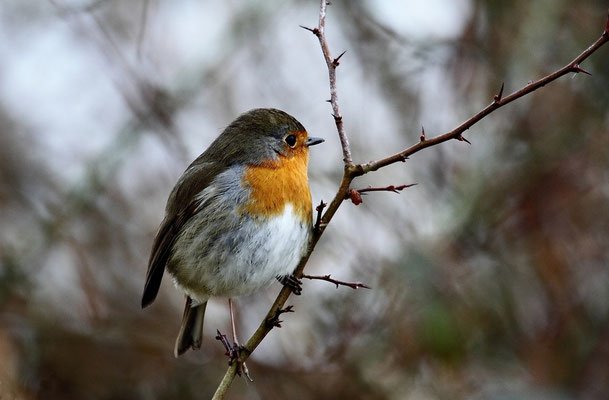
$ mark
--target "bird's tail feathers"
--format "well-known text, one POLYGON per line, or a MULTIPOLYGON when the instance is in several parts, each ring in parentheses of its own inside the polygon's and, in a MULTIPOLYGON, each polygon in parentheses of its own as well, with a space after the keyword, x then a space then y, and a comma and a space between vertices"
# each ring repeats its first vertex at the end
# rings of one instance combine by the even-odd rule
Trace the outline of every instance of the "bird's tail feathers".
POLYGON ((181 327, 175 344, 174 353, 176 358, 192 348, 193 350, 201 348, 202 336, 202 331, 205 311, 207 302, 194 306, 192 304, 192 299, 187 296, 181 327))

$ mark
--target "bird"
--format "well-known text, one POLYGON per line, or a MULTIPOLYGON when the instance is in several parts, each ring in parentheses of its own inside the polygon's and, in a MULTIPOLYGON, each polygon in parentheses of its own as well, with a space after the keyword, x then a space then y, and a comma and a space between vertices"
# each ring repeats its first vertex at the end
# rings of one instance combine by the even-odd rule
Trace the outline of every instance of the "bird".
MULTIPOLYGON (((165 270, 171 275, 175 286, 185 294, 185 306, 180 329, 174 347, 175 358, 189 350, 201 348, 203 323, 207 301, 213 297, 228 298, 234 326, 231 298, 253 293, 267 286, 276 279, 286 283, 307 250, 312 234, 312 203, 308 180, 308 165, 309 147, 324 142, 322 138, 310 137, 302 124, 286 112, 271 108, 258 108, 245 112, 232 121, 201 155, 188 166, 171 191, 165 209, 165 215, 153 241, 141 303, 142 308, 149 306, 157 296, 165 270)), ((237 343, 234 327, 233 340, 237 343)))

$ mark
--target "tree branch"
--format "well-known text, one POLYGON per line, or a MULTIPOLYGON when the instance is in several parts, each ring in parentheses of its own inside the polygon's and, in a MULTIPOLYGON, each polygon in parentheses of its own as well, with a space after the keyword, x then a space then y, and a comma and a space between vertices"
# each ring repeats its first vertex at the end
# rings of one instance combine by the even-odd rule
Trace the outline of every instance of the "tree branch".
POLYGON ((338 96, 336 86, 336 69, 340 64, 339 60, 347 51, 343 51, 337 58, 332 58, 325 35, 325 28, 326 8, 329 2, 325 0, 320 0, 320 6, 318 27, 313 29, 302 26, 301 27, 315 34, 319 41, 328 70, 330 91, 330 101, 333 112, 332 115, 335 121, 343 153, 343 160, 345 167, 349 167, 353 165, 349 142, 345 132, 341 114, 339 109, 338 100, 338 96))
MULTIPOLYGON (((505 97, 502 97, 504 85, 502 84, 499 94, 495 95, 492 102, 485 108, 464 122, 456 128, 443 134, 430 139, 424 137, 424 132, 421 136, 421 140, 416 144, 398 153, 380 160, 357 165, 356 177, 365 174, 403 160, 425 148, 439 144, 452 139, 468 141, 461 136, 467 130, 482 119, 499 108, 536 90, 561 77, 569 73, 587 72, 580 67, 580 64, 603 45, 609 41, 609 30, 607 27, 600 38, 568 64, 562 68, 536 81, 529 84, 505 97)), ((609 15, 607 24, 609 28, 609 15)))
POLYGON ((391 185, 384 187, 370 187, 359 189, 349 189, 346 195, 345 199, 350 199, 354 205, 358 205, 363 202, 362 195, 368 192, 383 191, 387 191, 391 192, 396 193, 410 187, 411 187, 417 184, 410 184, 397 186, 391 185))
MULTIPOLYGON (((564 67, 542 78, 503 98, 503 89, 495 96, 491 104, 453 130, 430 139, 426 138, 423 130, 418 143, 398 153, 380 160, 356 165, 352 161, 348 139, 344 131, 342 120, 338 107, 336 88, 336 68, 339 63, 340 56, 335 59, 331 58, 325 35, 325 23, 327 0, 320 0, 319 28, 305 28, 315 34, 319 40, 329 73, 332 109, 334 113, 335 121, 343 152, 344 170, 342 180, 334 197, 320 219, 318 215, 318 229, 314 230, 308 250, 299 263, 293 274, 299 278, 303 277, 303 270, 314 248, 331 220, 349 192, 351 182, 357 177, 397 162, 404 162, 408 156, 424 149, 447 141, 451 139, 465 140, 461 134, 482 119, 497 109, 540 88, 566 74, 571 72, 575 73, 583 72, 579 64, 591 55, 609 40, 609 16, 603 33, 600 38, 572 61, 564 67)), ((269 311, 245 346, 240 358, 245 361, 272 329, 274 325, 269 323, 280 311, 291 293, 290 289, 284 286, 269 311)), ((236 374, 236 364, 232 364, 227 370, 220 384, 217 389, 213 399, 223 399, 227 392, 236 374)))
POLYGON ((302 278, 313 280, 323 280, 335 284, 337 289, 340 286, 344 286, 351 287, 352 289, 365 288, 370 289, 372 288, 361 282, 347 282, 338 280, 331 278, 331 275, 329 274, 321 276, 317 276, 302 274, 302 278))

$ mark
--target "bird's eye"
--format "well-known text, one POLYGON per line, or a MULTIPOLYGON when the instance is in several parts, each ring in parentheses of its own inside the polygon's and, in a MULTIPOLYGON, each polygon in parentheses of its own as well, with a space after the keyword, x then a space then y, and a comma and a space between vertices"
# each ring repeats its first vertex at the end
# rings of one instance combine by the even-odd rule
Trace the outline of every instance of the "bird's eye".
POLYGON ((293 148, 296 144, 296 142, 297 140, 295 135, 291 134, 284 138, 284 140, 289 146, 293 148))

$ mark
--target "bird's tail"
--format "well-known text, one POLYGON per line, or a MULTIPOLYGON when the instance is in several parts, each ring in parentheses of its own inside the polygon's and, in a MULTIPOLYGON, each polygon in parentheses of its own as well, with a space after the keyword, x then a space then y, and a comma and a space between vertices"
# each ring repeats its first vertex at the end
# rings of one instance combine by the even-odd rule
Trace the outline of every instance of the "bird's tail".
POLYGON ((194 349, 199 349, 202 341, 202 331, 205 311, 207 302, 194 306, 192 304, 192 299, 187 296, 181 327, 175 344, 174 353, 176 358, 191 348, 194 349))

